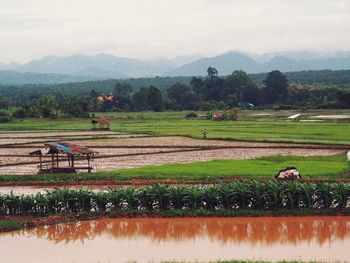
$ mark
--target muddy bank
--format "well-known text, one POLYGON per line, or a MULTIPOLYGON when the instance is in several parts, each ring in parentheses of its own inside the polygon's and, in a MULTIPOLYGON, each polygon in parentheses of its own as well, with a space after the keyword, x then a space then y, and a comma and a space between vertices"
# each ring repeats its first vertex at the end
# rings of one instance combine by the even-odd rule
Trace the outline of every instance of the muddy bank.
POLYGON ((298 217, 314 217, 316 218, 320 216, 339 217, 350 218, 350 209, 338 210, 331 209, 325 210, 314 209, 292 210, 276 210, 272 211, 268 210, 239 210, 238 211, 230 210, 204 211, 200 209, 196 210, 179 210, 157 211, 123 211, 123 210, 107 212, 79 213, 60 214, 44 216, 30 216, 8 215, 0 215, 0 220, 11 220, 17 222, 23 226, 23 228, 31 228, 39 226, 50 225, 61 223, 65 223, 98 219, 117 218, 205 218, 218 217, 223 218, 232 217, 236 218, 247 217, 257 218, 258 217, 268 217, 281 218, 293 216, 298 217))
MULTIPOLYGON (((12 181, 0 181, 0 193, 8 193, 12 190, 20 192, 26 192, 24 188, 28 188, 30 193, 35 193, 36 188, 39 191, 44 191, 49 188, 76 188, 99 189, 106 189, 116 187, 123 187, 132 186, 139 187, 158 184, 171 185, 211 185, 225 183, 230 183, 236 181, 236 180, 247 181, 247 179, 243 179, 239 176, 234 176, 230 177, 226 177, 225 179, 197 180, 183 180, 161 179, 156 180, 152 179, 138 179, 118 181, 114 180, 83 181, 63 181, 59 182, 43 181, 18 181, 20 182, 12 181)), ((350 183, 350 179, 336 179, 332 180, 328 179, 302 179, 297 181, 300 183, 350 183)), ((262 178, 259 180, 266 181, 272 180, 271 178, 262 178)))

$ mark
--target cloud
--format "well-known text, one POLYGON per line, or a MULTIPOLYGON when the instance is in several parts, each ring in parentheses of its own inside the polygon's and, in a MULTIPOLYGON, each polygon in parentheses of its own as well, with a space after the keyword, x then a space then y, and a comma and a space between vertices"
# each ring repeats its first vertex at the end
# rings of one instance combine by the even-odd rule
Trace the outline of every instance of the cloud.
POLYGON ((66 55, 74 53, 90 53, 107 52, 122 56, 139 57, 165 56, 170 57, 179 55, 200 54, 212 55, 235 49, 249 52, 260 53, 273 51, 306 49, 320 51, 346 50, 350 41, 350 1, 344 0, 283 0, 220 0, 216 1, 202 0, 130 0, 126 1, 116 0, 1 0, 0 5, 0 57, 5 61, 15 60, 22 61, 46 55, 66 55))

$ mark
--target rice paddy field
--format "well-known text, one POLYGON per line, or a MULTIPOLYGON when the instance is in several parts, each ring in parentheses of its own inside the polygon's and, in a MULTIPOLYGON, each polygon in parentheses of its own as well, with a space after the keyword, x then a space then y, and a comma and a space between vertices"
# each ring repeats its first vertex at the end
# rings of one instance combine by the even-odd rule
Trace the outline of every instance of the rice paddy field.
MULTIPOLYGON (((350 163, 345 155, 350 149, 350 122, 328 116, 350 115, 350 111, 335 110, 330 112, 318 111, 303 112, 293 111, 240 111, 238 121, 217 121, 184 118, 188 112, 98 113, 97 116, 107 118, 111 123, 111 130, 91 131, 90 119, 26 119, 0 124, 0 233, 0 245, 6 251, 2 255, 5 260, 33 262, 146 262, 287 262, 349 262, 350 258, 346 249, 350 241, 349 209, 350 205, 350 163), (92 162, 93 173, 51 174, 38 174, 38 157, 28 154, 51 142, 69 142, 98 152, 92 162), (301 182, 281 183, 273 179, 278 171, 287 167, 296 167, 302 176, 301 182), (301 113, 299 121, 289 121, 288 116, 301 113), (51 251, 42 256, 31 251, 40 251, 51 251), (207 140, 203 138, 203 128, 208 130, 207 140), (324 121, 314 117, 328 115, 324 121), (14 253, 18 249, 24 253, 14 253)), ((51 163, 51 156, 42 156, 43 163, 51 163)), ((82 165, 86 161, 77 159, 76 165, 82 165)))
MULTIPOLYGON (((288 117, 292 115, 301 112, 296 111, 243 111, 239 113, 239 121, 234 122, 226 121, 217 121, 193 119, 185 119, 185 115, 189 112, 170 112, 152 113, 148 112, 140 113, 100 113, 96 115, 110 119, 112 130, 121 132, 138 133, 161 136, 174 135, 189 136, 193 138, 202 138, 202 132, 204 128, 208 128, 208 138, 213 139, 241 140, 250 141, 285 142, 295 142, 325 144, 350 144, 350 126, 348 121, 341 122, 333 120, 321 121, 313 117, 321 115, 340 115, 338 114, 350 115, 350 111, 336 110, 331 111, 313 111, 302 113, 298 122, 288 121, 288 117)), ((0 124, 0 130, 22 130, 26 131, 37 130, 89 130, 91 127, 90 121, 84 119, 54 120, 32 119, 25 120, 17 120, 13 122, 4 124, 0 124)), ((199 115, 205 112, 198 112, 199 115)))
MULTIPOLYGON (((35 175, 37 171, 37 157, 28 154, 43 147, 45 143, 56 141, 66 141, 93 149, 99 153, 93 164, 95 175, 100 175, 101 180, 106 179, 121 180, 138 178, 147 179, 197 179, 235 177, 254 178, 274 176, 279 170, 288 166, 298 166, 305 178, 348 178, 349 166, 344 154, 350 147, 350 126, 348 122, 328 121, 313 122, 313 117, 327 114, 322 111, 301 112, 300 121, 288 121, 288 117, 299 112, 295 111, 240 111, 238 121, 216 121, 184 118, 188 112, 98 113, 97 116, 107 118, 111 123, 111 131, 92 131, 89 119, 65 119, 55 120, 34 119, 16 120, 10 123, 0 124, 0 175, 35 175), (203 139, 202 131, 205 127, 208 131, 207 140, 203 139), (290 156, 302 157, 296 158, 290 156)), ((337 110, 328 112, 329 115, 349 114, 350 112, 337 110)), ((44 161, 49 162, 49 157, 43 157, 44 161)), ((206 114, 198 111, 197 115, 206 114)), ((1 176, 0 181, 5 179, 1 176)))

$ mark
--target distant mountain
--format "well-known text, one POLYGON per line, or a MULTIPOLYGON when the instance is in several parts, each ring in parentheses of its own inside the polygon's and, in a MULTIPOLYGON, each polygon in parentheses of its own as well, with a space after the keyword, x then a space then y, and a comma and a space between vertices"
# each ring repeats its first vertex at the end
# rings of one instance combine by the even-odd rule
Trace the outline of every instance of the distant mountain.
POLYGON ((233 51, 217 56, 204 58, 199 56, 181 56, 170 59, 160 57, 160 58, 147 59, 143 60, 119 57, 107 54, 86 55, 78 54, 65 57, 52 56, 48 56, 22 64, 14 63, 6 64, 0 63, 0 84, 11 84, 58 83, 110 79, 147 78, 159 76, 205 76, 208 67, 214 67, 218 70, 220 75, 227 75, 236 70, 243 70, 250 74, 266 72, 274 70, 279 70, 283 72, 287 72, 311 70, 343 70, 350 69, 350 52, 345 52, 330 54, 319 54, 314 52, 304 51, 282 52, 265 54, 258 56, 253 56, 238 52, 233 51))
POLYGON ((86 55, 74 55, 66 57, 58 57, 52 56, 44 57, 38 60, 33 60, 17 68, 17 71, 24 72, 47 73, 77 75, 81 75, 87 73, 92 75, 90 76, 121 77, 126 77, 130 75, 137 74, 136 72, 143 74, 148 74, 150 73, 142 70, 149 68, 147 63, 134 59, 124 58, 120 58, 105 54, 99 54, 90 56, 86 55))
POLYGON ((62 74, 44 73, 23 73, 15 71, 8 71, 0 70, 0 85, 12 85, 35 84, 54 84, 74 82, 79 82, 93 80, 98 80, 103 78, 91 77, 87 76, 67 75, 62 74))
POLYGON ((82 75, 101 78, 118 78, 137 77, 156 76, 175 68, 179 65, 170 59, 158 59, 146 61, 136 59, 117 57, 108 54, 86 55, 77 54, 65 57, 47 56, 37 60, 33 60, 24 64, 0 64, 0 70, 13 70, 24 73, 46 73, 70 75, 82 75))
POLYGON ((234 70, 239 69, 249 72, 260 72, 260 67, 259 63, 252 58, 244 54, 237 52, 231 52, 222 55, 210 58, 202 58, 190 63, 181 66, 162 75, 169 76, 200 76, 205 75, 207 70, 210 66, 214 67, 218 70, 220 75, 226 75, 231 74, 234 70))
POLYGON ((323 70, 328 69, 335 70, 350 69, 350 53, 343 53, 344 57, 338 56, 332 57, 319 55, 311 53, 303 52, 284 53, 284 55, 276 55, 272 56, 266 55, 254 58, 239 52, 229 52, 222 55, 208 58, 202 58, 190 63, 181 66, 162 75, 167 76, 201 76, 206 75, 206 71, 209 66, 214 67, 218 70, 220 75, 227 75, 236 70, 243 70, 249 73, 255 73, 268 72, 274 70, 279 70, 285 72, 312 70, 323 70), (305 59, 301 59, 304 55, 305 59))

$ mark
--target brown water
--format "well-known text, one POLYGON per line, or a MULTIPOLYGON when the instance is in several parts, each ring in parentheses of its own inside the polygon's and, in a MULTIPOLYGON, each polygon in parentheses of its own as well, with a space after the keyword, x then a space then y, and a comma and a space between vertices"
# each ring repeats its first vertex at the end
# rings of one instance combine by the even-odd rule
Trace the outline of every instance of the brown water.
POLYGON ((308 260, 350 262, 350 217, 262 217, 258 218, 199 218, 159 219, 144 218, 138 219, 106 219, 39 227, 32 229, 0 234, 1 262, 125 262, 133 260, 140 262, 158 262, 162 260, 193 261, 207 262, 213 260, 235 259, 264 260, 274 261, 283 259, 290 260, 308 260))

